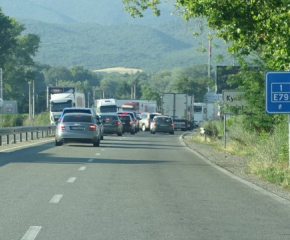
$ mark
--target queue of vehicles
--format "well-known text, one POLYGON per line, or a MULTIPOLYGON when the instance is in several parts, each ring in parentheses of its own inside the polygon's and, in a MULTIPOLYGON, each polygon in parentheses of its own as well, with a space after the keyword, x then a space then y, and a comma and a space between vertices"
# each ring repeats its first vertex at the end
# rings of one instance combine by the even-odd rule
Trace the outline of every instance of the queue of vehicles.
MULTIPOLYGON (((58 146, 66 142, 75 142, 79 141, 83 142, 87 141, 93 143, 93 146, 99 146, 100 141, 104 139, 104 135, 109 134, 116 134, 121 137, 126 132, 134 134, 141 130, 144 132, 149 130, 153 135, 157 132, 165 132, 174 135, 174 131, 179 129, 184 130, 189 130, 193 129, 194 104, 193 97, 184 94, 168 93, 162 95, 162 106, 159 113, 154 102, 130 101, 122 102, 122 107, 120 109, 120 100, 112 99, 99 99, 94 101, 94 106, 90 108, 70 106, 63 108, 57 119, 53 118, 58 125, 55 140, 55 145, 58 146), (150 103, 152 107, 150 112, 146 112, 136 111, 141 109, 140 106, 147 106, 147 111, 150 103)), ((51 110, 57 102, 53 101, 56 97, 51 95, 51 110)))

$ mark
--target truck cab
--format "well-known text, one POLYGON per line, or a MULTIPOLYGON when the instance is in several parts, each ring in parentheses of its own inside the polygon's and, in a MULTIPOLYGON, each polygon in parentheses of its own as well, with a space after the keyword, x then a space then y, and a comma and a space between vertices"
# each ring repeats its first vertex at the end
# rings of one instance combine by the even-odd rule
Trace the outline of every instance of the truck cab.
POLYGON ((74 107, 75 106, 74 95, 73 93, 58 93, 60 94, 55 94, 51 95, 50 104, 50 123, 53 125, 57 124, 59 118, 64 108, 70 107, 74 107))
POLYGON ((97 114, 104 113, 108 113, 112 112, 116 113, 117 111, 117 107, 115 99, 100 99, 96 101, 95 111, 97 114))

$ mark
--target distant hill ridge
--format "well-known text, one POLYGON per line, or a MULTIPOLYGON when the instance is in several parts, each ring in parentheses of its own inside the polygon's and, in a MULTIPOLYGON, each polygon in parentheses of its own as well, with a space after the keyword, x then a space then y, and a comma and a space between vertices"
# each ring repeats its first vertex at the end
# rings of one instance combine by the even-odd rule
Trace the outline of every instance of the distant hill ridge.
MULTIPOLYGON (((203 36, 197 39, 192 37, 190 25, 182 20, 180 16, 169 16, 170 6, 163 3, 162 7, 165 11, 164 17, 156 17, 149 13, 142 19, 132 19, 129 14, 123 12, 122 0, 43 0, 1 0, 0 5, 3 9, 4 14, 14 17, 26 26, 26 33, 38 34, 41 38, 41 46, 35 59, 39 62, 53 66, 64 66, 68 67, 80 65, 90 69, 98 69, 116 67, 120 66, 130 68, 136 68, 152 72, 180 67, 186 67, 195 64, 202 64, 207 63, 207 55, 196 51, 199 47, 199 43, 204 41, 207 46, 207 38, 203 36)), ((213 55, 225 51, 224 49, 213 49, 213 55)))
POLYGON ((46 22, 63 24, 76 22, 91 23, 98 23, 104 25, 112 25, 125 23, 150 24, 157 21, 171 20, 175 17, 170 15, 170 11, 174 8, 172 4, 161 4, 162 13, 161 17, 157 18, 149 11, 146 13, 144 18, 140 19, 132 19, 128 13, 124 13, 123 9, 124 7, 122 0, 47 0, 1 0, 0 6, 3 8, 4 13, 22 19, 29 19, 46 22))

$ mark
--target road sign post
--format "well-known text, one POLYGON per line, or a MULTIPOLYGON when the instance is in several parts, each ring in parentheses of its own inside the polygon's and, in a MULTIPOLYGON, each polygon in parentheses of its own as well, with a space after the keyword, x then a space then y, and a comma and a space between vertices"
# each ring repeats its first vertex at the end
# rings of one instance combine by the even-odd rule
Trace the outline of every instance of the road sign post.
POLYGON ((288 167, 290 167, 290 72, 289 72, 283 71, 285 72, 266 72, 266 83, 265 81, 266 91, 265 97, 266 103, 266 113, 269 114, 288 114, 288 146, 289 158, 288 167))

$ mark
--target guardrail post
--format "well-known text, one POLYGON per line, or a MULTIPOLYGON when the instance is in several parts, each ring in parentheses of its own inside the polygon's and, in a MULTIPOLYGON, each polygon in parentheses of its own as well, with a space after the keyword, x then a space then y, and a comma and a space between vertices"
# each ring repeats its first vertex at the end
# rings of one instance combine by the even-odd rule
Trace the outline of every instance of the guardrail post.
POLYGON ((20 133, 20 142, 22 142, 22 133, 20 133))
POLYGON ((13 134, 13 141, 15 145, 16 143, 16 134, 13 134))
POLYGON ((34 138, 33 136, 33 132, 31 132, 31 140, 35 139, 34 138))
POLYGON ((28 141, 28 132, 25 132, 25 141, 28 141))
POLYGON ((10 136, 8 134, 7 136, 7 145, 9 145, 10 140, 10 136))
POLYGON ((2 135, 0 135, 0 146, 2 146, 2 135))

